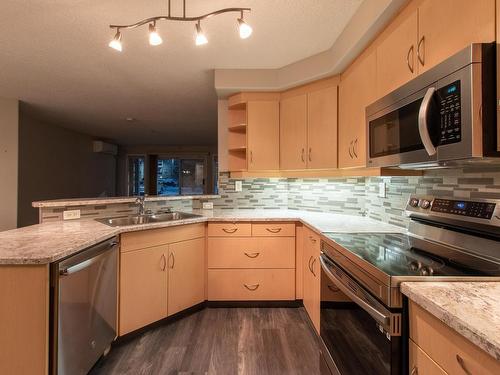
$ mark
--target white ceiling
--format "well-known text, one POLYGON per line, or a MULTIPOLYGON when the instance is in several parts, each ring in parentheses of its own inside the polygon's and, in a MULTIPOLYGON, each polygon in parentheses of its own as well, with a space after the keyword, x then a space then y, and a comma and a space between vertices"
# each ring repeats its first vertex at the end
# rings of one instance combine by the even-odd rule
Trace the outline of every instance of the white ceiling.
MULTIPOLYGON (((132 23, 144 18, 166 13, 167 0, 0 0, 0 97, 19 98, 25 103, 22 108, 45 121, 124 144, 146 144, 195 145, 216 143, 217 99, 214 87, 213 68, 278 68, 323 51, 331 47, 363 0, 187 0, 187 15, 197 15, 226 7, 252 7, 252 12, 244 17, 255 31, 248 40, 241 40, 237 33, 236 14, 221 15, 205 21, 202 25, 210 44, 200 47, 194 46, 194 25, 189 23, 159 22, 158 29, 164 40, 163 46, 151 47, 147 41, 147 27, 123 31, 123 53, 117 53, 106 46, 114 33, 108 28, 109 24, 132 23), (131 123, 124 120, 132 116, 138 120, 131 123)), ((172 12, 181 13, 181 0, 172 0, 172 12)))

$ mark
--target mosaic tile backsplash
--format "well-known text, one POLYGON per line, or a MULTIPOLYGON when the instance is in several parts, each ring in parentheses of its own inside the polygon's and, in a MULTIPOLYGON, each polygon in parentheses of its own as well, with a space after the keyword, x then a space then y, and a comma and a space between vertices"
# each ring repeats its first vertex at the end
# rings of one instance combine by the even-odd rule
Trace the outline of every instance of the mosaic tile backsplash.
POLYGON ((467 198, 489 198, 500 199, 500 167, 490 168, 476 167, 470 168, 426 171, 424 176, 406 177, 367 177, 320 179, 264 178, 243 179, 243 192, 235 192, 235 180, 229 178, 227 173, 222 173, 219 178, 219 191, 221 198, 214 201, 215 208, 237 208, 241 209, 264 208, 284 208, 359 215, 366 215, 371 218, 403 227, 408 226, 408 220, 404 215, 404 209, 410 194, 418 194, 467 198), (386 182, 386 197, 381 199, 378 195, 380 182, 386 182))

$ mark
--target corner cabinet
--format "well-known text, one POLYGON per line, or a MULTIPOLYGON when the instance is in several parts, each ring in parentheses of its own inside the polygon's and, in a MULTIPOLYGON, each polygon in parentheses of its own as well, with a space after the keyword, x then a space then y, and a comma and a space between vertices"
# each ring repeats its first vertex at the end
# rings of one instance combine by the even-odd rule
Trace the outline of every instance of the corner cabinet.
POLYGON ((307 140, 307 94, 303 94, 295 96, 281 99, 280 104, 280 169, 284 170, 305 169, 307 166, 306 156, 307 140))
POLYGON ((120 271, 119 334, 123 335, 195 305, 205 300, 205 224, 193 224, 176 227, 124 233, 121 238, 120 271))
POLYGON ((339 168, 366 167, 366 130, 365 107, 375 100, 376 96, 376 54, 375 50, 366 50, 341 76, 339 91, 339 130, 338 153, 339 168))

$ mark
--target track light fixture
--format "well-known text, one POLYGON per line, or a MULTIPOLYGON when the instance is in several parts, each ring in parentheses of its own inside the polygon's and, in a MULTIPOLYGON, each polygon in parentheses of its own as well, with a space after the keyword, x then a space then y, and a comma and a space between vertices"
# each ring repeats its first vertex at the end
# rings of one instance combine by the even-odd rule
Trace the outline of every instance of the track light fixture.
POLYGON ((201 27, 201 20, 202 20, 225 13, 236 12, 240 13, 240 18, 237 19, 240 37, 244 39, 248 38, 252 33, 252 28, 244 20, 244 12, 250 12, 251 8, 225 8, 199 16, 193 17, 186 17, 186 0, 182 0, 183 6, 183 12, 182 16, 173 16, 171 13, 171 0, 168 0, 168 15, 153 17, 139 21, 133 24, 125 25, 110 25, 111 29, 116 30, 116 33, 113 39, 109 44, 110 47, 118 51, 122 51, 122 35, 120 30, 127 29, 133 29, 141 26, 147 24, 149 25, 149 45, 156 46, 162 44, 163 41, 156 28, 156 22, 160 20, 190 22, 195 22, 196 33, 195 44, 198 46, 209 43, 201 27))

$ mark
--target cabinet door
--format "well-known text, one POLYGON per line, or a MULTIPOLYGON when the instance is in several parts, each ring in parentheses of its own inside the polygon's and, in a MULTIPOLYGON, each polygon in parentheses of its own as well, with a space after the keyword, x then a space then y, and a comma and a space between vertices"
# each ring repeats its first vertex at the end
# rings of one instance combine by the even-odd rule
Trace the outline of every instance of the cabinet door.
POLYGON ((168 268, 168 315, 171 315, 202 302, 205 300, 205 238, 198 238, 169 245, 168 268))
POLYGON ((419 46, 419 65, 419 73, 425 71, 472 43, 479 42, 493 42, 495 38, 495 0, 424 0, 418 9, 419 46))
POLYGON ((320 243, 319 238, 315 233, 308 229, 305 229, 304 234, 303 283, 303 302, 306 310, 318 333, 319 332, 320 324, 320 279, 321 271, 319 262, 320 248, 320 243))
POLYGON ((366 167, 366 121, 365 112, 366 106, 373 102, 376 97, 376 55, 374 50, 361 55, 341 77, 339 100, 339 168, 366 167))
POLYGON ((247 114, 248 122, 247 126, 248 132, 248 170, 279 170, 279 101, 254 101, 247 104, 247 114))
POLYGON ((140 328, 163 318, 167 316, 167 246, 159 246, 123 253, 121 254, 120 269, 120 336, 140 328))
POLYGON ((377 97, 381 97, 387 94, 413 78, 417 75, 417 62, 416 46, 418 37, 417 28, 418 19, 417 16, 417 11, 414 7, 411 11, 401 13, 388 27, 377 46, 376 57, 377 61, 376 65, 377 69, 377 97))
POLYGON ((337 168, 337 86, 316 91, 308 94, 308 104, 307 108, 308 118, 307 124, 308 132, 307 139, 308 139, 307 162, 308 168, 318 169, 327 168, 337 168))
POLYGON ((307 96, 305 94, 282 99, 280 103, 280 169, 286 170, 293 169, 304 169, 307 167, 306 158, 307 136, 307 96))

